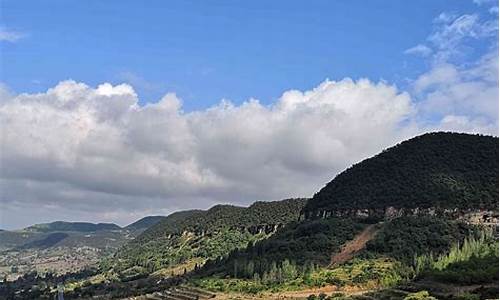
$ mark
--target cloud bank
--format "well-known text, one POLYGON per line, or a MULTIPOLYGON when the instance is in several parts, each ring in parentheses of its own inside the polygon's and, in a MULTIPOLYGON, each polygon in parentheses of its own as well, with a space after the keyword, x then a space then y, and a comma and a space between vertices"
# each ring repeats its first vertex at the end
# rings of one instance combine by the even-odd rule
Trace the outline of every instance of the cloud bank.
POLYGON ((36 203, 41 206, 58 206, 94 212, 111 211, 118 205, 133 209, 171 208, 189 206, 204 207, 213 202, 247 203, 257 199, 276 199, 295 196, 309 196, 338 171, 352 163, 375 152, 399 139, 402 131, 400 123, 408 118, 414 109, 409 96, 384 83, 373 83, 367 80, 354 81, 347 79, 338 82, 326 81, 311 91, 286 91, 274 105, 264 106, 254 99, 237 106, 225 100, 208 110, 183 113, 180 99, 169 93, 157 103, 139 106, 137 96, 131 86, 103 84, 95 88, 72 81, 64 81, 42 94, 24 94, 9 96, 4 90, 0 108, 0 126, 2 130, 2 185, 4 205, 19 205, 36 203))

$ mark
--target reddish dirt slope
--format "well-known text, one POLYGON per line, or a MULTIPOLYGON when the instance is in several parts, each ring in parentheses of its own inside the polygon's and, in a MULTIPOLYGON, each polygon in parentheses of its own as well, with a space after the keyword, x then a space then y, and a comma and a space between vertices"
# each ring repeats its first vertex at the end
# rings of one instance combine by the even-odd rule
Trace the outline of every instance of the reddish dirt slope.
POLYGON ((333 254, 331 260, 330 267, 341 264, 353 258, 353 256, 365 247, 367 242, 374 238, 379 229, 378 228, 377 224, 373 224, 368 226, 352 240, 344 244, 340 252, 333 254))

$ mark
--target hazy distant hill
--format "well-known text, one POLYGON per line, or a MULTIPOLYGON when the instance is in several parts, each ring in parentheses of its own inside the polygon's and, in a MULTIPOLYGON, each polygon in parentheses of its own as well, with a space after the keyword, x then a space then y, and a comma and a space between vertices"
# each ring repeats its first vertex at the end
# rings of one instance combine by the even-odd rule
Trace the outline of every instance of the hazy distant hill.
POLYGON ((0 232, 0 251, 8 249, 17 247, 44 237, 46 234, 36 232, 16 231, 9 231, 5 230, 0 232))
POLYGON ((142 218, 124 227, 124 229, 131 230, 141 230, 146 229, 156 224, 165 218, 165 216, 149 216, 142 218))
POLYGON ((385 208, 390 206, 402 208, 425 208, 432 207, 470 209, 498 209, 499 140, 495 137, 465 134, 440 132, 421 135, 403 142, 353 166, 338 175, 312 198, 305 207, 304 212, 330 211, 350 209, 385 208))
POLYGON ((0 230, 0 250, 19 248, 25 249, 34 248, 67 247, 76 247, 87 246, 96 248, 109 249, 117 248, 154 224, 155 224, 165 217, 157 216, 150 216, 141 219, 123 228, 115 224, 109 223, 72 222, 58 221, 33 225, 20 230, 9 231, 5 230, 0 230))
POLYGON ((67 233, 59 232, 54 232, 56 233, 51 233, 40 239, 34 240, 29 242, 25 244, 20 247, 21 249, 38 248, 43 249, 48 248, 54 246, 69 236, 67 233))
POLYGON ((36 232, 44 232, 67 231, 86 232, 90 232, 102 230, 119 230, 122 228, 116 224, 108 223, 100 223, 76 222, 71 222, 57 221, 55 222, 38 224, 28 227, 24 229, 25 231, 36 232))

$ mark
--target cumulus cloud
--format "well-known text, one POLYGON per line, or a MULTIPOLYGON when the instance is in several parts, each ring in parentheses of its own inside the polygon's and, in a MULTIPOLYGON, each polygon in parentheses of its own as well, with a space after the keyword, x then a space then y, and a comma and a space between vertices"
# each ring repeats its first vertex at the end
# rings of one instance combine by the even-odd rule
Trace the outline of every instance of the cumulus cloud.
POLYGON ((413 102, 410 94, 384 82, 375 83, 365 79, 357 80, 326 81, 308 91, 289 90, 272 105, 264 105, 254 98, 237 105, 225 100, 205 110, 184 113, 181 100, 174 94, 167 94, 158 102, 139 106, 137 95, 131 86, 124 84, 114 86, 106 83, 93 88, 82 83, 65 81, 43 93, 14 95, 6 92, 0 93, 1 163, 1 187, 4 212, 30 207, 34 214, 44 210, 51 214, 68 214, 89 220, 129 222, 142 213, 159 214, 178 209, 207 207, 219 202, 247 204, 258 199, 279 199, 289 197, 310 196, 335 175, 353 163, 370 156, 403 139, 428 130, 444 129, 477 132, 492 132, 498 118, 488 110, 490 93, 484 87, 464 82, 464 78, 499 81, 489 76, 492 59, 485 59, 473 69, 436 71, 419 79, 422 90, 435 89, 435 95, 427 97, 421 104, 413 102), (477 108, 476 114, 460 115, 476 107, 460 103, 478 90, 485 92, 475 101, 485 101, 485 108, 477 108), (419 123, 418 116, 439 110, 442 117, 435 123, 419 123), (463 110, 450 112, 446 108, 451 100, 454 107, 464 105, 463 110))
POLYGON ((442 120, 445 124, 463 124, 456 127, 461 129, 466 122, 475 128, 482 128, 478 131, 498 135, 498 58, 497 51, 493 51, 486 54, 471 66, 465 68, 449 64, 438 65, 422 75, 415 81, 416 97, 420 97, 419 108, 420 113, 427 118, 432 117, 442 120))
POLYGON ((191 206, 204 207, 215 202, 247 203, 257 199, 276 199, 295 196, 310 196, 336 173, 354 162, 373 154, 401 138, 401 125, 414 111, 409 95, 384 82, 374 83, 364 79, 357 81, 346 79, 338 82, 326 81, 310 91, 286 91, 274 105, 267 106, 252 98, 238 106, 226 101, 206 110, 183 113, 181 100, 174 94, 168 94, 157 103, 139 106, 137 96, 131 86, 103 84, 95 88, 72 81, 64 81, 44 93, 12 95, 5 93, 0 102, 0 125, 2 131, 1 151, 3 204, 21 205, 28 203, 43 206, 73 208, 79 211, 111 212, 117 207, 126 207, 130 212, 141 206, 145 209, 160 209, 191 206))

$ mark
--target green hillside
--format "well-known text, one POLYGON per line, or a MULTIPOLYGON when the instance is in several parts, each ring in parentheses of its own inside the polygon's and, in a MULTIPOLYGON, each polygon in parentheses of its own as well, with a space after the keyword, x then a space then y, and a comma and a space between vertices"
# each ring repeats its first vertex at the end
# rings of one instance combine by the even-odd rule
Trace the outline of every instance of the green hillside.
MULTIPOLYGON (((227 257, 212 259, 194 273, 192 281, 201 288, 227 293, 240 292, 253 294, 266 291, 272 292, 318 288, 334 284, 337 288, 380 289, 408 285, 410 290, 413 282, 423 281, 430 286, 449 284, 453 290, 456 286, 471 284, 493 284, 498 281, 498 236, 488 235, 488 239, 469 246, 462 246, 466 240, 477 241, 485 231, 480 227, 434 216, 409 216, 386 221, 378 224, 364 224, 362 219, 343 217, 318 218, 291 223, 268 238, 257 241, 242 249, 235 249, 227 257), (372 226, 376 228, 375 237, 368 241, 366 246, 341 263, 332 265, 332 258, 343 249, 343 245, 355 239, 363 231, 372 226), (482 269, 474 268, 475 263, 482 264, 482 269), (447 266, 441 266, 446 261, 455 262, 447 266)), ((398 298, 378 298, 373 299, 400 299, 398 298)))
POLYGON ((67 233, 59 232, 54 232, 56 233, 51 233, 41 239, 29 242, 20 247, 20 248, 24 249, 31 248, 36 248, 45 249, 53 246, 57 244, 65 239, 69 236, 67 233))
POLYGON ((315 195, 305 208, 304 212, 330 211, 356 209, 382 209, 391 206, 401 208, 426 208, 430 207, 472 209, 498 209, 499 140, 495 137, 465 134, 440 132, 424 134, 403 142, 353 166, 338 175, 315 195))
MULTIPOLYGON (((227 257, 209 260, 196 274, 199 286, 214 290, 256 292, 264 290, 297 289, 331 284, 339 286, 369 286, 386 287, 426 278, 423 270, 443 277, 448 281, 452 278, 474 276, 479 273, 472 268, 465 270, 458 266, 444 276, 433 268, 448 255, 457 255, 457 248, 467 239, 476 241, 485 229, 479 226, 440 216, 405 216, 384 221, 378 218, 360 218, 350 215, 322 218, 307 218, 299 222, 292 222, 268 238, 257 241, 242 249, 235 249, 227 257), (333 264, 333 257, 341 251, 343 246, 369 228, 374 234, 366 240, 364 246, 339 264, 333 264), (429 265, 422 266, 421 260, 426 259, 429 265)), ((437 207, 463 210, 498 209, 498 138, 464 134, 444 133, 430 133, 408 140, 352 167, 341 173, 308 201, 303 211, 306 215, 320 211, 368 209, 384 209, 390 206, 398 208, 422 208, 437 207)), ((485 251, 464 249, 459 251, 477 251, 489 261, 495 257, 494 250, 498 245, 497 236, 480 242, 485 251)), ((476 282, 488 283, 495 282, 494 270, 498 270, 498 264, 490 267, 476 282)), ((469 264, 470 255, 457 264, 469 264)), ((460 281, 453 279, 454 284, 460 281)))
POLYGON ((156 224, 165 218, 165 216, 146 216, 124 227, 124 229, 129 230, 144 230, 156 224))
POLYGON ((111 268, 118 273, 123 273, 130 268, 139 267, 141 272, 149 273, 164 268, 170 268, 192 261, 201 263, 208 259, 213 259, 226 255, 235 249, 246 247, 249 242, 254 242, 268 236, 278 228, 298 219, 307 199, 289 199, 280 201, 268 202, 257 202, 246 208, 228 205, 217 205, 206 211, 195 210, 175 213, 167 217, 141 234, 133 241, 118 251, 115 257, 110 261, 102 262, 105 269, 111 268))
POLYGON ((152 227, 138 237, 137 241, 147 240, 159 236, 164 236, 170 234, 179 234, 185 231, 201 233, 208 233, 224 229, 237 229, 246 228, 252 230, 252 228, 260 226, 286 224, 299 218, 299 212, 305 206, 306 199, 288 199, 288 200, 265 202, 256 202, 247 208, 230 205, 217 205, 206 211, 196 210, 176 213, 169 215, 166 219, 152 227))

